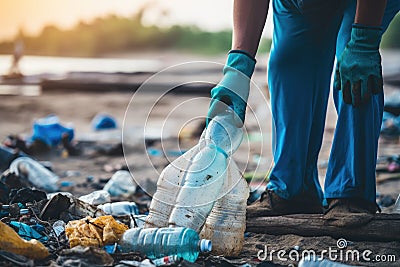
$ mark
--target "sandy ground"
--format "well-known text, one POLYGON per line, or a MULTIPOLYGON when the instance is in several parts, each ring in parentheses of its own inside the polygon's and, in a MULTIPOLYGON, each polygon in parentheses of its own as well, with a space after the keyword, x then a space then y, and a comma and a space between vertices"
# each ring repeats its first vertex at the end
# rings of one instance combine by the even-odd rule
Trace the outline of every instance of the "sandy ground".
MULTIPOLYGON (((120 129, 123 124, 125 113, 132 97, 131 93, 112 92, 102 93, 64 93, 47 94, 35 97, 21 96, 1 96, 0 115, 1 120, 0 139, 4 139, 8 134, 29 134, 34 120, 52 113, 57 114, 63 123, 72 123, 76 132, 76 139, 96 141, 99 145, 116 144, 121 141, 120 131, 97 134, 91 129, 90 122, 97 113, 104 112, 112 115, 117 119, 120 129)), ((163 129, 163 134, 168 137, 165 142, 155 143, 152 147, 167 150, 189 149, 195 143, 195 139, 180 143, 175 137, 180 133, 189 132, 201 122, 201 118, 192 120, 196 117, 203 117, 207 110, 208 99, 181 95, 171 95, 163 96, 152 109, 156 95, 140 94, 135 96, 134 104, 129 106, 126 127, 129 138, 128 147, 134 149, 128 151, 126 158, 133 175, 144 188, 152 192, 159 173, 174 157, 169 158, 153 156, 147 157, 141 145, 141 124, 143 120, 147 122, 148 135, 160 135, 158 130, 163 129), (186 129, 181 129, 187 124, 186 129)), ((63 157, 59 151, 50 155, 38 156, 38 160, 48 160, 52 162, 54 171, 60 176, 62 181, 72 181, 75 185, 62 188, 63 191, 69 191, 78 196, 98 189, 100 180, 109 178, 113 173, 114 169, 127 164, 123 156, 106 156, 90 151, 83 156, 73 157, 63 157), (87 176, 94 176, 94 182, 87 182, 87 176)), ((243 172, 252 171, 265 172, 271 164, 271 139, 270 114, 261 98, 253 94, 250 99, 250 104, 256 115, 248 115, 247 128, 251 136, 244 143, 235 156, 239 165, 243 172), (257 170, 258 162, 261 163, 257 170)), ((314 238, 289 235, 285 236, 276 236, 257 234, 250 234, 246 239, 246 244, 240 259, 250 260, 254 264, 259 264, 256 253, 266 245, 274 249, 284 249, 289 250, 297 246, 301 249, 321 249, 335 246, 336 240, 329 237, 318 237, 314 238)), ((329 107, 325 134, 320 156, 320 180, 324 180, 325 169, 335 125, 336 115, 331 101, 329 107)), ((395 254, 400 262, 400 242, 372 244, 367 242, 352 242, 353 247, 363 249, 374 247, 376 254, 395 254)), ((378 185, 378 192, 396 197, 400 188, 400 180, 394 180, 378 185)), ((379 155, 399 153, 400 147, 399 142, 381 139, 379 155)), ((293 262, 286 262, 273 257, 274 262, 286 265, 293 262)), ((361 262, 368 265, 391 266, 386 263, 376 264, 361 262)))

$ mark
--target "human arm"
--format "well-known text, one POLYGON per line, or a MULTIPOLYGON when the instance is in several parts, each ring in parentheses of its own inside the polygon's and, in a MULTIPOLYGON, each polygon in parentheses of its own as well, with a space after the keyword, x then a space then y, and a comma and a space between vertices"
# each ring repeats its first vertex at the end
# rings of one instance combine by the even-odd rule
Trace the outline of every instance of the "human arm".
POLYGON ((335 75, 334 86, 337 89, 342 90, 344 102, 352 105, 356 107, 360 106, 369 102, 372 95, 381 93, 383 89, 383 85, 381 59, 379 49, 382 33, 380 26, 386 5, 386 0, 358 0, 357 5, 354 23, 352 29, 351 38, 342 54, 338 59, 335 75))
POLYGON ((254 71, 256 61, 254 59, 265 23, 269 5, 269 0, 234 0, 232 50, 229 52, 227 61, 223 71, 224 76, 218 85, 211 90, 211 101, 207 119, 207 123, 216 115, 220 113, 221 109, 225 109, 227 105, 231 105, 243 124, 245 119, 245 112, 249 93, 250 83, 250 79, 254 71))

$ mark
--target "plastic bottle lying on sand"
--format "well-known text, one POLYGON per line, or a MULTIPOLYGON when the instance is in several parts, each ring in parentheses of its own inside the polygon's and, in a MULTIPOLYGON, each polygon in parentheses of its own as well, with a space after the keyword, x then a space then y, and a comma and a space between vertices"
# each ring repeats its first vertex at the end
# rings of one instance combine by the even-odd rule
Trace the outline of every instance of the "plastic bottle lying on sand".
POLYGON ((205 142, 200 151, 193 157, 193 162, 189 167, 185 176, 184 184, 177 197, 175 206, 171 213, 169 220, 169 225, 191 228, 199 233, 216 200, 219 198, 223 184, 227 176, 227 168, 230 157, 239 147, 243 138, 243 129, 238 127, 237 118, 236 113, 230 108, 227 109, 212 119, 205 132, 205 138, 200 142, 205 142))
POLYGON ((110 193, 109 195, 108 191, 102 190, 96 190, 98 191, 93 191, 93 192, 83 196, 79 197, 79 200, 81 200, 92 205, 98 205, 106 203, 111 202, 110 193))
POLYGON ((228 193, 217 201, 208 217, 200 234, 201 238, 210 239, 213 244, 213 249, 212 254, 216 255, 235 256, 239 255, 243 247, 244 241, 244 236, 246 221, 246 213, 247 201, 249 194, 249 188, 246 181, 242 176, 236 164, 233 159, 231 159, 228 168, 228 176, 225 182, 223 191, 228 193))
POLYGON ((138 215, 139 211, 137 205, 133 202, 123 201, 121 202, 107 203, 100 205, 96 207, 102 210, 107 214, 114 216, 133 215, 138 215))
POLYGON ((185 178, 186 172, 192 162, 193 157, 199 152, 200 145, 197 145, 191 149, 168 165, 161 173, 157 183, 157 191, 153 196, 144 228, 160 228, 168 226, 168 221, 176 200, 178 194, 185 178))
POLYGON ((125 195, 127 196, 132 195, 135 193, 137 186, 132 177, 129 171, 124 170, 120 170, 116 172, 106 184, 103 189, 103 190, 108 191, 111 196, 118 196, 125 195))
POLYGON ((57 181, 58 183, 59 178, 57 175, 47 169, 36 161, 28 157, 19 157, 12 162, 10 166, 10 171, 28 180, 33 186, 43 190, 47 192, 54 192, 58 190, 57 181))
POLYGON ((210 240, 200 239, 198 234, 192 229, 179 227, 175 228, 146 228, 148 229, 134 228, 126 231, 123 235, 119 242, 123 253, 135 251, 146 255, 150 259, 156 259, 167 256, 175 255, 190 262, 195 262, 200 252, 210 252, 212 247, 210 240))

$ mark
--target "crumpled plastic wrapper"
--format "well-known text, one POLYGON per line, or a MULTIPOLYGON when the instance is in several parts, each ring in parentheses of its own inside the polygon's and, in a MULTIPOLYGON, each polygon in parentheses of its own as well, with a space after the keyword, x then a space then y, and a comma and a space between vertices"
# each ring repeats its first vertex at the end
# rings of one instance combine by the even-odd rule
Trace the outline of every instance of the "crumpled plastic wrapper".
POLYGON ((47 249, 42 243, 35 239, 28 241, 23 239, 10 227, 2 222, 0 222, 0 250, 4 250, 10 252, 28 257, 34 259, 43 259, 49 256, 49 253, 47 249))
POLYGON ((125 231, 129 229, 125 224, 119 223, 111 216, 103 216, 95 218, 87 217, 80 220, 71 221, 66 225, 65 232, 70 244, 70 248, 80 245, 86 247, 101 247, 108 244, 112 244, 118 241, 121 237, 125 231))

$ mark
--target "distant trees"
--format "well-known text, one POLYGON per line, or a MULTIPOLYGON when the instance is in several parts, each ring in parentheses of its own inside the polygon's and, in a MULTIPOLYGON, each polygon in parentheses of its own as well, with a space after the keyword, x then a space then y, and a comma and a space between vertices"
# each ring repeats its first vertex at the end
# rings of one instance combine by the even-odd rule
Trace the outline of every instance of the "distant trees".
MULTIPOLYGON (((206 54, 226 53, 231 47, 231 31, 208 32, 194 26, 175 26, 164 28, 153 26, 145 26, 141 23, 143 11, 129 18, 112 15, 98 18, 89 23, 81 22, 71 29, 67 30, 63 30, 51 25, 44 27, 39 36, 27 36, 21 30, 15 38, 24 40, 25 54, 36 55, 59 56, 73 56, 92 57, 101 56, 108 53, 165 50, 175 50, 206 54)), ((400 16, 396 16, 394 20, 384 36, 382 43, 382 48, 400 48, 400 16)), ((11 54, 15 43, 11 40, 0 42, 0 54, 11 54)), ((268 51, 272 41, 266 38, 262 39, 259 51, 264 52, 268 51)))

